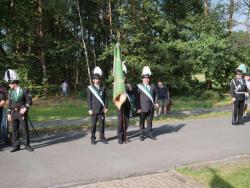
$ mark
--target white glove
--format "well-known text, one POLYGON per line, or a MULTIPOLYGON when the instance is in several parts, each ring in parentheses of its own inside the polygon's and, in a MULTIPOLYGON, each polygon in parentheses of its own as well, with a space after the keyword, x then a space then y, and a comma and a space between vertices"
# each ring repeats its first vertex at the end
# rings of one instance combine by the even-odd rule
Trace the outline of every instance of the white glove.
POLYGON ((88 111, 89 115, 93 115, 93 111, 91 110, 88 111))

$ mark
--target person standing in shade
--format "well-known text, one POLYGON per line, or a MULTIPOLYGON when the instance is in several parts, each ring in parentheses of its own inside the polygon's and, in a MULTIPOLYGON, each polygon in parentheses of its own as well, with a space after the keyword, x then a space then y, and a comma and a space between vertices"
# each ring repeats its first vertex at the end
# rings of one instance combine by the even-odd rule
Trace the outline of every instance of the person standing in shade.
POLYGON ((5 81, 9 83, 10 90, 9 93, 8 98, 9 102, 8 107, 8 112, 7 118, 10 123, 12 127, 13 141, 13 148, 10 152, 15 152, 20 150, 20 137, 19 139, 20 132, 20 128, 24 129, 23 130, 24 135, 25 139, 25 147, 28 151, 32 152, 33 150, 31 146, 30 145, 30 141, 29 130, 27 120, 28 115, 28 111, 32 104, 32 99, 31 94, 30 94, 28 89, 20 87, 19 83, 19 79, 15 71, 10 69, 8 69, 5 73, 5 78, 4 76, 5 81))
POLYGON ((0 84, 0 124, 1 126, 3 115, 3 109, 5 105, 6 101, 6 92, 3 86, 0 84))
POLYGON ((159 116, 160 115, 163 113, 165 115, 167 115, 168 111, 167 110, 167 106, 169 102, 169 91, 167 87, 163 85, 163 82, 162 81, 158 81, 157 86, 158 84, 157 91, 157 100, 159 104, 159 111, 157 115, 159 116))
MULTIPOLYGON (((247 86, 248 92, 250 91, 250 72, 246 72, 244 75, 244 79, 247 86)), ((249 101, 248 98, 249 98, 247 94, 245 97, 245 101, 243 113, 243 118, 247 118, 247 116, 248 102, 249 101)))
POLYGON ((153 134, 152 124, 154 113, 154 109, 159 106, 159 105, 155 103, 156 93, 156 89, 154 85, 150 84, 150 80, 151 72, 150 68, 146 65, 143 69, 142 74, 142 83, 137 85, 136 103, 137 113, 140 113, 140 140, 144 142, 145 134, 145 119, 147 122, 147 132, 148 132, 147 136, 152 139, 156 140, 155 136, 153 134))
MULTIPOLYGON (((3 112, 6 101, 6 92, 4 87, 0 84, 0 135, 1 135, 2 127, 1 128, 3 121, 3 116, 4 116, 3 112)), ((1 139, 1 138, 0 136, 0 141, 1 139)))
MULTIPOLYGON (((127 97, 125 102, 122 105, 120 110, 117 109, 118 123, 117 133, 118 139, 118 143, 121 144, 126 143, 127 139, 126 136, 129 120, 131 113, 131 100, 130 96, 131 96, 130 92, 132 92, 132 88, 129 88, 126 84, 126 93, 127 97)), ((126 78, 127 71, 127 67, 125 66, 125 62, 122 62, 123 74, 124 72, 125 76, 126 78)), ((125 80, 126 82, 126 79, 125 80)))
POLYGON ((65 79, 61 85, 62 91, 62 96, 68 96, 68 91, 69 87, 67 82, 65 79))
POLYGON ((91 117, 92 126, 91 129, 91 142, 94 146, 96 143, 96 135, 95 137, 96 131, 96 127, 97 121, 99 121, 100 139, 101 143, 108 144, 104 134, 105 132, 105 114, 107 113, 108 109, 108 101, 106 87, 101 85, 102 70, 98 66, 94 68, 92 79, 93 84, 89 85, 87 91, 88 112, 91 117))
POLYGON ((233 125, 243 124, 243 120, 242 118, 243 114, 243 110, 245 102, 245 97, 248 96, 248 91, 246 83, 244 79, 242 79, 242 75, 243 75, 242 71, 238 69, 236 69, 236 74, 235 78, 231 80, 230 85, 230 91, 232 99, 233 105, 232 126, 233 125))

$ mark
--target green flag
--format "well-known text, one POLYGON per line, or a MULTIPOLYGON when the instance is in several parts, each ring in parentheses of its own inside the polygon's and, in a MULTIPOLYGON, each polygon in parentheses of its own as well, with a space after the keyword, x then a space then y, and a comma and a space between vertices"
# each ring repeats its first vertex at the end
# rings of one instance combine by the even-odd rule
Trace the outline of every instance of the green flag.
POLYGON ((116 107, 120 110, 120 109, 122 105, 126 100, 127 96, 126 95, 125 78, 122 68, 122 66, 120 54, 120 45, 118 42, 115 46, 114 50, 114 54, 113 71, 114 80, 113 95, 113 101, 116 107))

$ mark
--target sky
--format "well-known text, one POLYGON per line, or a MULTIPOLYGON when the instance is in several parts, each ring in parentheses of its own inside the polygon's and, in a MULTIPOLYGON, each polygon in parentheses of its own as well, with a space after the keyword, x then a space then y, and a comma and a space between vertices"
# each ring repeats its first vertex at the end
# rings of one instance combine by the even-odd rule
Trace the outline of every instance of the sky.
MULTIPOLYGON (((246 17, 247 17, 245 13, 244 15, 244 11, 246 14, 247 9, 246 7, 243 7, 239 8, 239 10, 237 10, 234 16, 234 20, 235 19, 237 23, 234 27, 233 29, 234 31, 238 31, 243 30, 241 31, 246 31, 246 27, 244 23, 246 22, 246 17)), ((215 5, 219 3, 222 4, 229 4, 229 1, 231 0, 211 0, 212 5, 215 5)), ((235 1, 240 3, 243 1, 241 0, 235 0, 235 1)))

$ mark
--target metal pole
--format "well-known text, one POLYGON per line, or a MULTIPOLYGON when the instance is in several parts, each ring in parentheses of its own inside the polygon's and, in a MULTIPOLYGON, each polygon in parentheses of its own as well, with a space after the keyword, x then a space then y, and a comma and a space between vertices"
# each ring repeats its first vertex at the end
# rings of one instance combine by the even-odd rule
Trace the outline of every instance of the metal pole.
POLYGON ((27 118, 28 122, 26 123, 30 122, 29 123, 35 133, 38 138, 39 136, 39 135, 33 125, 28 115, 27 114, 27 118))

